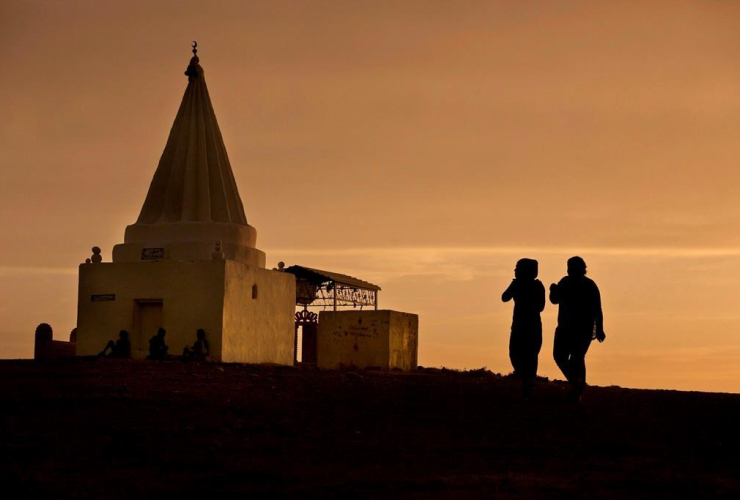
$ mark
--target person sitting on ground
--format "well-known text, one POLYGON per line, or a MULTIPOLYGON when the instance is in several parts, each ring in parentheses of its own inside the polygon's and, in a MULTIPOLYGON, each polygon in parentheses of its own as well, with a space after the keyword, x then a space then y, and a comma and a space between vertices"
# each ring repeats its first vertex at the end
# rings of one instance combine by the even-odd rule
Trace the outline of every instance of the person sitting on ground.
POLYGON ((101 357, 120 359, 129 359, 131 356, 131 345, 129 339, 129 333, 125 330, 121 330, 119 333, 119 339, 115 342, 112 340, 109 341, 104 349, 97 355, 101 357), (108 352, 109 348, 111 352, 108 352))
POLYGON ((183 359, 204 360, 209 354, 209 346, 208 342, 205 338, 205 333, 204 329, 198 329, 196 333, 197 338, 196 342, 191 346, 193 347, 186 346, 183 351, 183 359))
POLYGON ((149 344, 150 346, 149 351, 150 353, 147 359, 154 360, 163 360, 168 358, 168 347, 165 343, 165 339, 166 331, 164 328, 159 328, 157 334, 150 339, 149 344))

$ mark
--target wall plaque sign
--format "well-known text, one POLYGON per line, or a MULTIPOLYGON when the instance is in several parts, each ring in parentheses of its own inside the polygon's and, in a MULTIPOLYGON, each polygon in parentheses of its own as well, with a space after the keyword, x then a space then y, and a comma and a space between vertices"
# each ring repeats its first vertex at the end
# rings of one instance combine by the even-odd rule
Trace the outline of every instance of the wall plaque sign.
POLYGON ((142 248, 141 260, 158 260, 164 258, 164 248, 142 248))
POLYGON ((91 302, 100 302, 111 301, 115 301, 115 294, 97 294, 95 295, 91 295, 91 302))

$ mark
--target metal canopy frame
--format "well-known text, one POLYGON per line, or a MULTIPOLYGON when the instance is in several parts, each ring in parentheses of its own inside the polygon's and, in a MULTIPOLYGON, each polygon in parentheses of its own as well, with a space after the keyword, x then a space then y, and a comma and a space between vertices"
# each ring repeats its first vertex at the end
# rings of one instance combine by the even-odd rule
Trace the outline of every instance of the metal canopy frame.
POLYGON ((381 289, 379 286, 347 275, 294 265, 284 269, 285 271, 295 275, 297 283, 296 304, 305 307, 322 307, 325 311, 328 307, 335 311, 341 308, 356 308, 373 307, 376 311, 378 307, 378 293, 381 289))

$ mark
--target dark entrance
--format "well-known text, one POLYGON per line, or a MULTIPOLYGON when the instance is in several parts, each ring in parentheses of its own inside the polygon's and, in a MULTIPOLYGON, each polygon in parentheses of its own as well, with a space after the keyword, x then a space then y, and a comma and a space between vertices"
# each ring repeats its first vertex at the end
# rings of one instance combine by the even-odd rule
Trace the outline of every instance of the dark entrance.
POLYGON ((316 364, 317 360, 317 342, 318 320, 318 315, 304 308, 304 310, 295 313, 295 340, 294 363, 298 363, 298 356, 299 330, 301 339, 301 363, 306 364, 316 364))

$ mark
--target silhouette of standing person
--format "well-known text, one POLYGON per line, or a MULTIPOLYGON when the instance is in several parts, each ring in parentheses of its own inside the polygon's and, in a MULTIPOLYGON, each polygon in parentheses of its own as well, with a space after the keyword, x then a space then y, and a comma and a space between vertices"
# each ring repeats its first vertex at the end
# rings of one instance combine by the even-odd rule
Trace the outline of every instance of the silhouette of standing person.
POLYGON ((538 365, 538 356, 542 343, 542 326, 540 314, 543 310, 545 305, 545 289, 542 283, 537 279, 538 273, 538 264, 536 260, 523 258, 518 261, 515 268, 515 278, 501 296, 504 303, 514 299, 514 308, 509 347, 509 355, 516 376, 521 378, 523 395, 525 399, 529 397, 534 386, 538 365))
POLYGON ((600 293, 594 281, 586 277, 586 263, 581 257, 575 256, 567 261, 567 275, 557 284, 550 284, 550 301, 554 304, 559 304, 558 323, 555 333, 553 356, 558 366, 572 386, 571 397, 578 402, 586 386, 586 374, 585 357, 593 338, 603 342, 606 337, 604 332, 600 293))

